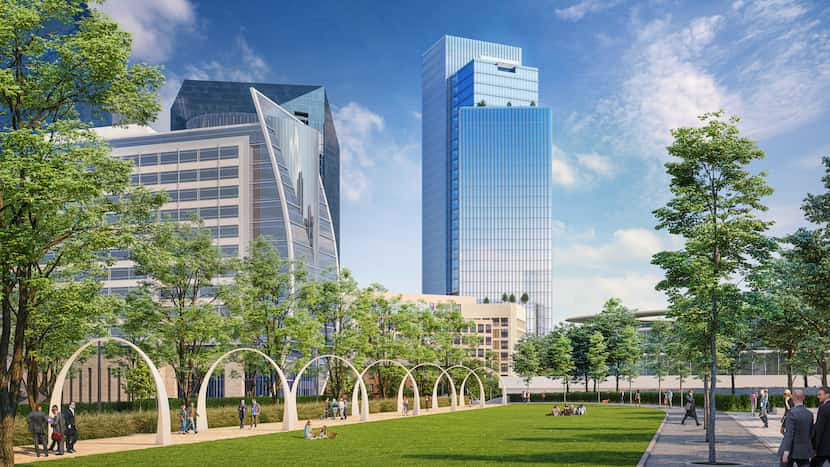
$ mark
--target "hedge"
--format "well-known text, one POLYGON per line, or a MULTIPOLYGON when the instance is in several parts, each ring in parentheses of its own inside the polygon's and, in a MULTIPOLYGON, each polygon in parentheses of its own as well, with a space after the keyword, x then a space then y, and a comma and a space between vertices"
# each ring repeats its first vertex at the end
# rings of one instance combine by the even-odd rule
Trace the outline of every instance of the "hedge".
MULTIPOLYGON (((751 407, 749 395, 742 394, 716 393, 716 409, 722 411, 749 411, 751 407)), ((567 402, 597 402, 597 392, 568 392, 567 397, 567 402)), ((545 399, 542 398, 542 393, 531 393, 531 402, 563 403, 563 393, 557 392, 555 393, 545 393, 545 399)), ((640 395, 642 404, 659 404, 659 394, 655 391, 642 391, 640 395)), ((613 403, 619 402, 619 392, 611 392, 601 391, 598 400, 608 400, 613 403)), ((770 395, 770 403, 772 407, 783 407, 783 395, 770 395)), ((673 402, 675 406, 681 405, 685 398, 685 393, 673 392, 673 402)), ((702 407, 704 402, 704 395, 702 390, 695 390, 695 400, 698 407, 702 407)), ((817 401, 815 397, 808 396, 805 401, 805 407, 817 407, 817 401)), ((521 394, 509 394, 510 402, 522 402, 521 394)), ((627 404, 630 399, 630 395, 627 391, 624 396, 627 404)))

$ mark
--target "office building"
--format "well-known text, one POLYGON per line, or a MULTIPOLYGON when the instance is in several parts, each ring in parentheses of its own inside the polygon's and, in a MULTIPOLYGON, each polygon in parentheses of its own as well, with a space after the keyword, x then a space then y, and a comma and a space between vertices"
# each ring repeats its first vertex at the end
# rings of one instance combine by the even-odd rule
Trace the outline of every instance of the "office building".
POLYGON ((522 64, 522 50, 517 47, 445 35, 423 55, 422 89, 422 285, 424 294, 472 295, 480 301, 498 302, 503 295, 528 298, 525 308, 528 333, 545 334, 554 326, 552 290, 552 118, 550 109, 538 106, 538 70, 522 64))

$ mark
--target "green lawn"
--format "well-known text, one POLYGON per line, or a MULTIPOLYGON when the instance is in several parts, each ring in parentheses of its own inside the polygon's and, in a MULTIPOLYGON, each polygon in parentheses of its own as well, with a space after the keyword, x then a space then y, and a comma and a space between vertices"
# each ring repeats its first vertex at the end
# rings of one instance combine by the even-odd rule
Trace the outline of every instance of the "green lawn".
POLYGON ((350 425, 336 428, 338 435, 336 440, 303 440, 301 431, 194 444, 50 461, 42 466, 48 467, 88 465, 175 466, 205 465, 218 466, 304 465, 459 465, 487 463, 494 464, 542 464, 608 466, 636 465, 663 418, 663 413, 656 410, 606 406, 588 406, 588 415, 577 417, 545 417, 548 406, 514 404, 509 406, 436 415, 350 425))

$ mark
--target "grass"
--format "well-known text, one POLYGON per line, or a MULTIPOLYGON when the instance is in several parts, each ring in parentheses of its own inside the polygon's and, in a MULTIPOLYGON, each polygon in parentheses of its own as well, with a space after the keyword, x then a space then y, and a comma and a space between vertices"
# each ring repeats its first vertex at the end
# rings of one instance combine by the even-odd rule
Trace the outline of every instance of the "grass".
POLYGON ((279 464, 294 465, 465 465, 474 464, 635 466, 663 418, 663 412, 652 409, 606 406, 589 406, 587 415, 578 417, 545 417, 547 406, 514 404, 509 406, 349 425, 335 428, 338 434, 335 440, 304 440, 300 431, 83 457, 48 462, 48 467, 92 465, 174 466, 246 466, 279 464))

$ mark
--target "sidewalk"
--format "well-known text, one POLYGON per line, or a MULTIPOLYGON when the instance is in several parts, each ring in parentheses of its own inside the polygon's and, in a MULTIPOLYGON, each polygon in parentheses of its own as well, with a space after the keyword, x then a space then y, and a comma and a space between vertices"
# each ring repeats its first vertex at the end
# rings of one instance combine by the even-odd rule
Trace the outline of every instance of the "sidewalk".
MULTIPOLYGON (((697 411, 702 425, 696 427, 693 420, 687 420, 685 425, 679 425, 685 410, 679 408, 675 409, 666 409, 667 418, 655 447, 645 463, 645 467, 656 466, 685 466, 687 462, 707 460, 708 454, 708 445, 705 441, 705 434, 702 424, 702 411, 697 411)), ((777 467, 776 457, 777 443, 773 449, 757 438, 730 415, 721 413, 717 420, 717 441, 718 461, 739 462, 748 465, 764 467, 777 467)))
MULTIPOLYGON (((155 433, 143 433, 128 436, 85 440, 78 441, 76 445, 77 450, 76 454, 66 454, 62 457, 53 454, 48 457, 35 457, 33 445, 15 446, 15 463, 25 463, 63 459, 99 454, 134 450, 158 447, 155 443, 155 433)), ((283 431, 281 422, 273 423, 260 423, 256 429, 239 429, 238 426, 211 428, 206 432, 182 435, 174 432, 172 445, 186 444, 277 433, 283 431)), ((370 413, 368 422, 361 422, 359 417, 350 417, 346 420, 312 420, 312 426, 316 429, 325 424, 329 427, 333 427, 357 423, 366 423, 403 417, 398 412, 383 412, 381 413, 370 413)), ((450 413, 450 407, 442 407, 436 410, 421 410, 420 416, 427 416, 435 414, 450 413)), ((457 411, 479 409, 475 406, 458 407, 457 411)), ((304 423, 302 419, 296 431, 302 430, 304 423)), ((485 408, 498 407, 499 405, 485 406, 485 408)))

